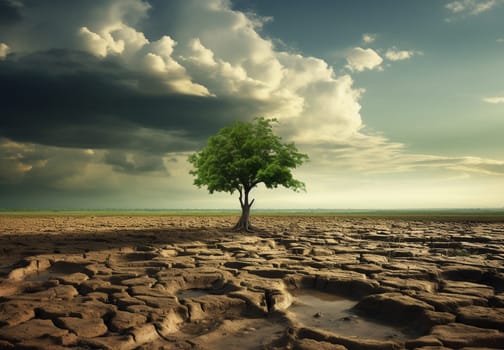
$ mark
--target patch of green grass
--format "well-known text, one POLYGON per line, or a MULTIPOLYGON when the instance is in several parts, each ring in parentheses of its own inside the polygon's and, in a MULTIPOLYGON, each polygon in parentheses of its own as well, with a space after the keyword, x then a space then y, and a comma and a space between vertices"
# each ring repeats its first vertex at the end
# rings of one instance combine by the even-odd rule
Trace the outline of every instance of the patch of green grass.
POLYGON ((402 220, 437 221, 447 221, 504 222, 504 209, 433 209, 425 210, 420 209, 416 210, 265 210, 252 211, 252 215, 271 216, 319 216, 349 218, 374 218, 379 219, 402 220))
POLYGON ((31 217, 69 216, 149 216, 211 216, 238 215, 240 211, 234 210, 145 210, 141 209, 137 210, 132 210, 109 209, 105 210, 0 210, 0 216, 31 217))

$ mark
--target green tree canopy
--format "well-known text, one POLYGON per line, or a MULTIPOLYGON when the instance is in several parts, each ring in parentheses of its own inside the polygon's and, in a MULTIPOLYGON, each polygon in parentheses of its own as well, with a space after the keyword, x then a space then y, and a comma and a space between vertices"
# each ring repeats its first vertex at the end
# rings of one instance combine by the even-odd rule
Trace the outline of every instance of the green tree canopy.
POLYGON ((236 122, 231 126, 220 129, 217 134, 209 138, 206 147, 190 156, 188 160, 194 166, 190 173, 195 176, 194 184, 199 187, 206 186, 209 192, 228 192, 232 194, 237 190, 242 210, 242 215, 235 228, 249 230, 250 226, 249 213, 254 200, 249 202, 249 192, 261 182, 268 188, 274 188, 281 186, 297 191, 306 189, 304 183, 293 178, 291 170, 299 166, 308 159, 307 155, 299 152, 293 143, 284 143, 280 137, 274 134, 272 126, 276 119, 257 118, 250 122, 236 122))

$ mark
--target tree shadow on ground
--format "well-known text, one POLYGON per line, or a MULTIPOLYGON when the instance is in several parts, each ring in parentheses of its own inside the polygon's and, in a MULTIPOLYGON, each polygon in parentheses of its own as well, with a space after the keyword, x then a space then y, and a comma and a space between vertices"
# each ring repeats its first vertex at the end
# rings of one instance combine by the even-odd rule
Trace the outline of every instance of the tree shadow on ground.
POLYGON ((97 232, 72 232, 52 233, 8 234, 0 235, 0 277, 4 276, 12 269, 22 264, 23 259, 32 256, 47 254, 83 254, 130 247, 134 249, 143 250, 147 247, 153 247, 157 248, 174 245, 189 245, 193 243, 203 242, 210 245, 225 241, 232 241, 238 237, 259 235, 265 231, 259 230, 253 233, 236 232, 230 227, 211 227, 183 228, 174 227, 158 229, 120 229, 97 232))

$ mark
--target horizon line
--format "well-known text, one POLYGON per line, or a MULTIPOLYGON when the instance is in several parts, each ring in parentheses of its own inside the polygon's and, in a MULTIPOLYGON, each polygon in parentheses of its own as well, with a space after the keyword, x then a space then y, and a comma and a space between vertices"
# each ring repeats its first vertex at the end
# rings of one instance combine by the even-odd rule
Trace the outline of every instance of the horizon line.
MULTIPOLYGON (((504 207, 420 207, 412 207, 410 208, 256 208, 252 210, 257 211, 300 212, 320 211, 321 212, 358 212, 381 211, 471 211, 504 211, 504 207)), ((66 211, 70 212, 75 211, 154 211, 160 212, 181 211, 210 212, 224 211, 235 212, 233 211, 239 212, 240 208, 0 208, 0 212, 15 211, 66 211)))

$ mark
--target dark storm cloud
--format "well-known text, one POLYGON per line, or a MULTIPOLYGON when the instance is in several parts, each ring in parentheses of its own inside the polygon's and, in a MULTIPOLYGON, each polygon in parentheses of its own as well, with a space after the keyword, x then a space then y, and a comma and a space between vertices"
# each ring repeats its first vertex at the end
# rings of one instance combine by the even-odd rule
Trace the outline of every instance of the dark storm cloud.
POLYGON ((22 18, 21 12, 20 10, 20 6, 12 1, 8 0, 0 0, 0 29, 4 26, 12 24, 21 20, 22 18))
POLYGON ((17 144, 4 139, 0 139, 0 188, 4 194, 5 187, 16 187, 12 185, 21 184, 26 188, 41 188, 52 187, 63 179, 81 174, 85 169, 88 163, 93 161, 94 155, 79 150, 67 149, 23 144, 17 144))
POLYGON ((113 167, 115 171, 131 174, 162 172, 166 172, 162 157, 160 157, 140 152, 129 153, 121 151, 108 151, 105 156, 105 162, 113 167))
POLYGON ((191 150, 219 128, 236 119, 245 119, 260 113, 265 106, 249 100, 181 95, 174 92, 149 89, 147 94, 143 87, 147 84, 153 84, 153 78, 125 69, 113 58, 100 60, 84 52, 57 49, 21 57, 11 56, 0 63, 0 94, 2 101, 0 123, 0 135, 19 142, 30 142, 63 147, 133 149, 159 153, 171 151, 191 150))

